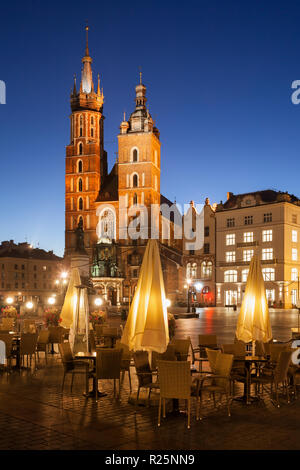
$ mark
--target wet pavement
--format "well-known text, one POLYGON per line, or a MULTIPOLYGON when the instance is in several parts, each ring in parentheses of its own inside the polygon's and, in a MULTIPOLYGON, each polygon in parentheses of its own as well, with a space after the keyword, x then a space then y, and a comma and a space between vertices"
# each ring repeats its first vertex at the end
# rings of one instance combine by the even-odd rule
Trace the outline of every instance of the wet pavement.
MULTIPOLYGON (((224 404, 219 408, 214 408, 212 400, 205 396, 203 408, 204 420, 197 422, 195 418, 195 404, 192 399, 192 411, 191 430, 186 429, 186 415, 169 413, 159 429, 157 425, 157 407, 155 403, 150 407, 128 404, 129 394, 128 379, 126 373, 120 401, 113 398, 113 384, 109 381, 101 380, 101 389, 108 393, 96 403, 94 399, 83 397, 84 382, 82 377, 76 376, 74 380, 73 392, 70 391, 70 377, 67 377, 64 392, 61 391, 62 374, 63 369, 58 355, 53 355, 46 365, 42 358, 36 370, 0 374, 0 450, 16 450, 91 450, 102 449, 106 450, 127 449, 179 449, 183 450, 204 449, 208 450, 227 449, 300 449, 300 397, 287 404, 285 397, 281 397, 281 408, 275 408, 266 394, 264 400, 249 406, 234 401, 232 405, 232 416, 228 418, 224 404)), ((176 337, 191 336, 193 343, 197 345, 197 334, 214 333, 218 335, 218 343, 233 341, 237 312, 225 312, 218 309, 201 310, 199 319, 177 319, 176 337)), ((270 313, 275 338, 283 341, 290 338, 290 328, 297 326, 297 312, 282 311, 270 313)), ((132 367, 133 390, 137 390, 137 382, 132 367)), ((109 321, 115 324, 121 323, 117 317, 109 321)), ((237 395, 242 391, 238 386, 236 390, 237 395)))

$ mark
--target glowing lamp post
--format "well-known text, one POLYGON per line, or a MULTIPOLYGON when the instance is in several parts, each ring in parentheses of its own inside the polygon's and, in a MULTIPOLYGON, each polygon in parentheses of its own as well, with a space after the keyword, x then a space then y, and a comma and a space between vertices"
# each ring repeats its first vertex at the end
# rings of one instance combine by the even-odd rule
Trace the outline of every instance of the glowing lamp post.
POLYGON ((48 298, 48 304, 50 305, 54 305, 56 300, 55 299, 55 298, 56 297, 52 296, 48 298))
POLYGON ((94 304, 98 307, 99 307, 103 304, 103 300, 99 297, 98 297, 94 300, 94 304))
POLYGON ((10 305, 13 303, 13 298, 11 297, 7 297, 6 302, 9 306, 10 305))

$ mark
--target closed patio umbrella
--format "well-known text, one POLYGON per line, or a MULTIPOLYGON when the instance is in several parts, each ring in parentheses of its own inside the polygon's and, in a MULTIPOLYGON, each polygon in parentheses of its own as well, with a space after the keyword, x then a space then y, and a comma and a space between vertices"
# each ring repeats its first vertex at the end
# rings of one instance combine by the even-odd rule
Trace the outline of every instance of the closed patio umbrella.
POLYGON ((161 265, 159 250, 157 241, 150 239, 147 244, 134 297, 132 301, 122 337, 121 342, 127 345, 131 351, 144 350, 150 352, 155 351, 159 353, 165 352, 169 342, 168 319, 164 283, 161 265))
POLYGON ((272 333, 266 296, 264 280, 262 274, 260 261, 257 255, 254 255, 251 260, 244 297, 238 319, 236 333, 237 339, 245 342, 245 343, 258 341, 267 342, 272 339, 272 333))
POLYGON ((88 322, 89 312, 87 290, 84 286, 81 286, 81 280, 78 268, 73 268, 71 272, 70 278, 64 302, 60 316, 62 320, 61 325, 70 329, 69 339, 72 347, 74 347, 75 339, 78 334, 86 334, 86 348, 88 348, 88 322))

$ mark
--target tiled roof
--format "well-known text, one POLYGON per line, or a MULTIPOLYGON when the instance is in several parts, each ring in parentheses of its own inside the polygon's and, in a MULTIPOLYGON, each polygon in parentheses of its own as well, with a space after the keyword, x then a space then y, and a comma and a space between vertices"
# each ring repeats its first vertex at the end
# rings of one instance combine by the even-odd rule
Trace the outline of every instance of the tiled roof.
POLYGON ((12 239, 9 241, 3 241, 0 247, 0 258, 8 257, 15 258, 32 259, 36 259, 52 261, 62 261, 62 258, 54 254, 53 251, 46 251, 42 249, 38 248, 31 248, 31 245, 25 242, 23 243, 15 244, 12 239))

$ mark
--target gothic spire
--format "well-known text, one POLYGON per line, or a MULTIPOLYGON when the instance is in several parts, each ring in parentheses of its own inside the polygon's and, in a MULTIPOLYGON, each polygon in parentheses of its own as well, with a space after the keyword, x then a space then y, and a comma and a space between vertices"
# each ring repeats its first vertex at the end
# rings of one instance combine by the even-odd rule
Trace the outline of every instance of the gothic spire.
POLYGON ((89 28, 90 27, 86 26, 86 40, 85 55, 82 59, 83 66, 82 71, 82 80, 81 78, 82 89, 83 93, 89 94, 93 89, 92 74, 92 66, 91 68, 92 59, 89 54, 88 41, 88 34, 89 28))

